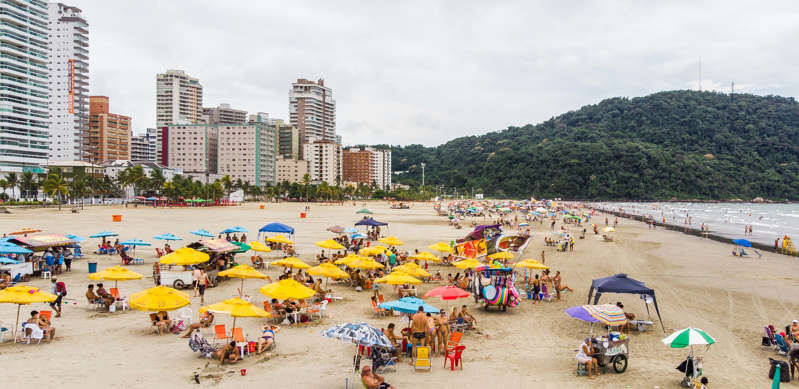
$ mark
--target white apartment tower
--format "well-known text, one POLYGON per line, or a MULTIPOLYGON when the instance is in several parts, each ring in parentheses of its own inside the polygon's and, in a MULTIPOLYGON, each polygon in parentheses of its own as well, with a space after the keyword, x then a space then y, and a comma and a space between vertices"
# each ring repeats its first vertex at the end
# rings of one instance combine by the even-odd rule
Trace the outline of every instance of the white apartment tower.
POLYGON ((317 183, 326 182, 330 185, 337 185, 343 182, 342 171, 342 150, 341 145, 331 141, 326 141, 313 141, 303 145, 305 159, 308 165, 308 174, 312 183, 317 183))
POLYGON ((49 51, 50 139, 49 159, 65 161, 88 160, 89 113, 88 94, 89 77, 88 24, 83 17, 80 9, 60 3, 48 3, 50 47, 49 51))
POLYGON ((290 124, 298 128, 301 142, 303 144, 318 140, 336 142, 336 105, 332 89, 325 87, 323 78, 315 82, 304 79, 298 79, 292 86, 289 95, 289 102, 290 124))
POLYGON ((157 113, 156 122, 158 128, 170 125, 181 124, 195 124, 203 122, 203 89, 197 78, 191 77, 181 70, 169 70, 165 73, 157 75, 156 85, 157 99, 157 113))
POLYGON ((48 67, 49 45, 48 8, 47 3, 37 0, 1 0, 0 5, 0 80, 0 173, 29 171, 42 172, 41 166, 47 164, 49 153, 49 100, 48 67))

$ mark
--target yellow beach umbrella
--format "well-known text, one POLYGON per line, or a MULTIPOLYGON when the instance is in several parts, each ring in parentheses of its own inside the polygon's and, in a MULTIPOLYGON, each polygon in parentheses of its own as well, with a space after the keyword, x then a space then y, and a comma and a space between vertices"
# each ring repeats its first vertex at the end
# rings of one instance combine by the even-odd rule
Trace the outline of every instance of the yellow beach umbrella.
POLYGON ((478 267, 482 265, 482 263, 474 259, 469 258, 471 259, 466 259, 459 261, 453 263, 454 266, 460 269, 468 269, 473 268, 471 269, 478 267))
POLYGON ((291 245, 293 245, 293 242, 282 235, 275 235, 275 236, 267 238, 266 237, 266 241, 276 243, 291 245))
POLYGON ((233 328, 235 328, 237 317, 271 317, 272 315, 264 310, 255 306, 254 304, 239 297, 235 297, 221 302, 202 307, 199 310, 200 313, 206 312, 223 313, 230 314, 234 319, 233 324, 233 328))
POLYGON ((258 252, 271 252, 272 250, 268 247, 264 245, 264 244, 257 241, 252 241, 247 244, 249 245, 251 250, 258 252))
POLYGON ((56 300, 57 296, 40 290, 39 288, 23 285, 16 285, 0 290, 0 303, 10 303, 18 305, 16 323, 14 327, 13 336, 16 342, 16 336, 17 328, 19 325, 19 317, 21 306, 34 303, 52 302, 56 300))
POLYGON ((409 256, 409 259, 414 260, 431 261, 435 262, 439 262, 442 260, 441 259, 429 252, 425 251, 409 256))
POLYGON ((351 268, 371 270, 374 269, 380 269, 385 266, 372 259, 360 259, 362 260, 357 260, 350 262, 347 266, 351 268))
POLYGON ((132 294, 130 297, 129 303, 132 308, 144 311, 169 311, 181 308, 191 303, 189 296, 185 293, 169 287, 163 286, 157 286, 132 294))
POLYGON ((134 280, 143 278, 143 275, 132 271, 124 267, 120 266, 112 266, 105 269, 99 272, 95 273, 89 274, 88 278, 92 280, 111 280, 115 281, 115 287, 116 289, 118 281, 123 281, 134 280))
POLYGON ((375 282, 378 283, 383 283, 393 285, 416 284, 421 284, 422 281, 411 276, 406 273, 399 271, 395 271, 383 277, 378 278, 375 282))
POLYGON ((396 267, 392 270, 397 271, 401 271, 415 277, 428 277, 431 275, 427 271, 411 263, 407 263, 396 267))
POLYGON ((200 251, 187 247, 183 247, 161 257, 159 261, 163 264, 182 265, 193 265, 206 262, 210 259, 209 255, 200 251))
POLYGON ((434 251, 450 253, 452 252, 452 247, 447 243, 442 241, 436 243, 429 246, 427 247, 434 251))
POLYGON ((335 279, 344 278, 350 278, 349 274, 332 264, 328 263, 323 263, 319 265, 311 268, 306 271, 309 274, 316 276, 331 278, 335 279))
POLYGON ((387 247, 383 246, 373 246, 369 247, 363 248, 359 251, 359 254, 366 256, 375 256, 381 253, 387 252, 387 255, 390 255, 390 252, 387 247))
POLYGON ((345 249, 345 247, 332 239, 327 239, 327 240, 315 242, 315 245, 326 249, 337 250, 341 250, 345 249))
POLYGON ((270 263, 273 265, 281 266, 285 267, 301 269, 307 269, 311 267, 311 266, 295 257, 290 257, 282 259, 270 263))
POLYGON ((248 265, 241 264, 236 266, 218 273, 218 276, 221 276, 233 278, 241 278, 241 286, 239 292, 240 296, 243 296, 243 291, 244 279, 252 278, 265 279, 269 279, 270 277, 258 271, 252 267, 248 265))
POLYGON ((609 227, 603 227, 603 232, 615 232, 615 228, 607 226, 609 227))
POLYGON ((493 259, 499 259, 503 260, 508 259, 513 259, 516 255, 508 251, 499 251, 499 252, 489 255, 488 254, 488 258, 493 259))
POLYGON ((358 260, 364 259, 366 258, 356 254, 348 254, 348 255, 342 258, 336 259, 333 263, 337 265, 346 265, 353 261, 358 260))
POLYGON ((514 265, 516 267, 521 267, 529 269, 538 269, 542 270, 549 269, 549 267, 535 260, 531 259, 526 259, 524 260, 519 262, 514 265))
POLYGON ((389 236, 384 238, 379 239, 379 242, 383 243, 389 246, 400 246, 404 245, 404 242, 393 236, 389 236))
POLYGON ((312 297, 317 293, 314 290, 307 287, 292 279, 285 279, 278 282, 266 285, 260 288, 259 292, 269 297, 281 300, 292 299, 304 299, 312 297))

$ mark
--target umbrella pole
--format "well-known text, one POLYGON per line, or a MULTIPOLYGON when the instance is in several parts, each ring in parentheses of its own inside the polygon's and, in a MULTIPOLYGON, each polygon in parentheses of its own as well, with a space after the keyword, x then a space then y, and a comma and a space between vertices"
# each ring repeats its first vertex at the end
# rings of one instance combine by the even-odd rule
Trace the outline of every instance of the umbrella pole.
POLYGON ((243 290, 244 292, 243 288, 244 280, 242 277, 241 282, 241 284, 239 293, 239 297, 243 298, 243 290))
POLYGON ((18 309, 16 319, 16 323, 14 329, 13 336, 14 334, 14 343, 16 343, 17 338, 17 334, 19 323, 19 315, 21 307, 21 304, 18 304, 18 309))
MULTIPOLYGON (((233 327, 231 328, 235 329, 236 321, 237 318, 234 316, 233 327)), ((232 333, 232 330, 231 331, 232 333)))

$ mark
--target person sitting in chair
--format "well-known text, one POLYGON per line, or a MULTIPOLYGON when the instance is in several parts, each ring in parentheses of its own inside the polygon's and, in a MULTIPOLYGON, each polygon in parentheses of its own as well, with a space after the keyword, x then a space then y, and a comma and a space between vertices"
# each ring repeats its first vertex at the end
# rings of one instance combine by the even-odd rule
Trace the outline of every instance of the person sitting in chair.
POLYGON ((462 305, 462 310, 458 313, 457 318, 457 322, 460 323, 466 323, 470 326, 472 326, 476 323, 476 319, 468 312, 467 311, 467 307, 466 305, 462 305))
POLYGON ((386 382, 385 383, 385 378, 377 374, 372 371, 370 366, 364 366, 362 369, 361 376, 363 385, 368 389, 390 389, 395 388, 386 382))
POLYGON ((265 325, 262 329, 262 335, 259 339, 257 345, 257 353, 260 354, 270 349, 274 344, 276 333, 280 330, 280 326, 270 325, 265 325))
POLYGON ((172 320, 170 320, 166 311, 160 311, 155 314, 155 323, 159 331, 159 335, 163 335, 163 332, 168 332, 172 325, 172 320))
POLYGON ((198 323, 193 323, 189 325, 188 329, 182 338, 190 338, 192 332, 201 328, 208 328, 213 324, 214 320, 214 315, 211 311, 207 311, 202 314, 198 323))
POLYGON ((96 292, 98 297, 103 300, 103 303, 108 309, 116 300, 109 292, 105 290, 102 283, 98 283, 97 286, 97 290, 96 292))
POLYGON ((583 344, 581 344, 576 358, 579 364, 583 364, 586 366, 587 374, 589 379, 594 379, 594 374, 599 377, 598 367, 598 363, 597 359, 593 357, 594 351, 590 338, 586 338, 583 344))

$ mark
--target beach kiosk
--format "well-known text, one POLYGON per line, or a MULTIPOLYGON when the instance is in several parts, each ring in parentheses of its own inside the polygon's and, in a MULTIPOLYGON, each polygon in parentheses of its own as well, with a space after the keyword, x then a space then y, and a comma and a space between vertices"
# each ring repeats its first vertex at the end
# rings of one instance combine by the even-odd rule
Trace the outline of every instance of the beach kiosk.
MULTIPOLYGON (((35 235, 19 237, 13 237, 7 241, 10 243, 34 252, 25 256, 25 261, 17 261, 20 263, 3 265, 2 270, 7 270, 11 273, 13 278, 17 274, 24 276, 39 272, 46 267, 46 262, 42 255, 45 250, 52 248, 59 248, 63 249, 70 248, 77 242, 61 234, 39 234, 35 235)), ((60 261, 57 256, 54 261, 60 261)))

